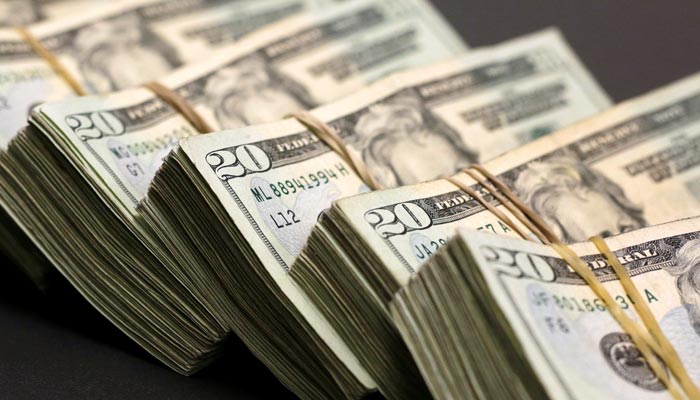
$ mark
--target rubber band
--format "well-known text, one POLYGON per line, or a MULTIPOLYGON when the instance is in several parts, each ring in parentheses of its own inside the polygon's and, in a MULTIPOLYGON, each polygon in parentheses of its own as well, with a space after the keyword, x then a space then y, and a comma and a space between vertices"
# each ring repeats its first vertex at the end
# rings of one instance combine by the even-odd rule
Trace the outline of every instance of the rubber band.
POLYGON ((468 175, 482 186, 484 187, 503 205, 525 226, 538 237, 539 240, 543 243, 547 244, 550 242, 547 238, 522 212, 519 208, 515 206, 512 202, 507 200, 499 191, 488 182, 469 169, 468 167, 462 171, 468 175))
POLYGON ((560 241, 556 235, 541 217, 532 210, 496 176, 492 174, 482 166, 478 164, 474 164, 469 168, 476 170, 484 176, 490 181, 529 219, 532 223, 536 225, 541 232, 547 239, 544 243, 552 243, 560 241))
POLYGON ((382 185, 378 182, 370 172, 364 161, 359 158, 351 152, 343 141, 335 131, 335 130, 322 121, 306 111, 302 110, 291 114, 290 117, 294 118, 308 129, 331 148, 336 153, 340 156, 372 190, 383 189, 382 185))
MULTIPOLYGON (((657 355, 668 365, 664 357, 665 353, 656 341, 650 339, 640 328, 622 309, 613 298, 607 289, 600 283, 595 275, 584 261, 565 244, 559 242, 550 244, 550 245, 572 268, 588 285, 591 289, 606 305, 609 311, 625 332, 629 334, 632 340, 646 360, 649 366, 656 375, 664 384, 671 395, 675 399, 681 400, 683 398, 673 383, 662 364, 658 360, 657 355)), ((688 394, 689 398, 698 398, 692 397, 688 394)))
POLYGON ((499 219, 502 221, 517 233, 525 240, 531 240, 527 234, 504 213, 495 207, 467 185, 458 180, 453 177, 449 177, 445 179, 476 200, 486 208, 499 219))
POLYGON ((160 99, 178 112, 201 134, 213 132, 214 130, 197 112, 186 99, 175 91, 155 81, 142 84, 143 87, 148 89, 160 99))
POLYGON ((656 319, 653 315, 647 303, 632 280, 627 271, 612 252, 605 241, 600 237, 593 237, 589 239, 605 257, 617 275, 622 285, 626 292, 630 297, 634 306, 651 335, 659 344, 663 352, 669 356, 665 361, 668 367, 676 377, 687 394, 692 398, 700 399, 700 391, 693 383, 682 363, 678 354, 662 331, 656 319))
POLYGON ((87 94, 86 90, 82 86, 79 82, 68 70, 55 55, 46 48, 27 28, 21 27, 17 27, 15 28, 25 43, 29 45, 36 54, 47 62, 55 73, 65 81, 67 85, 71 88, 76 95, 83 96, 87 94))

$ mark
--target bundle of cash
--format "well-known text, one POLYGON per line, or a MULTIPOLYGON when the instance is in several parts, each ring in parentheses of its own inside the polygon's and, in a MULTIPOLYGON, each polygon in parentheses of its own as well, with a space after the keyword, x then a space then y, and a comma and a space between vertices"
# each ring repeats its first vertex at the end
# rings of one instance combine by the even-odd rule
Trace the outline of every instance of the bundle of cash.
MULTIPOLYGON (((297 12, 318 9, 333 2, 329 0, 260 0, 256 1, 220 0, 190 1, 128 0, 106 4, 61 18, 25 26, 26 31, 51 53, 86 93, 101 93, 129 87, 159 77, 189 61, 197 60, 219 48, 224 51, 240 38, 255 29, 297 12)), ((26 123, 27 115, 31 108, 43 102, 62 99, 74 95, 74 90, 30 44, 17 29, 0 29, 0 151, 5 150, 9 142, 26 123)), ((0 247, 41 287, 46 287, 50 265, 3 211, 0 215, 0 247)), ((40 4, 44 8, 56 9, 60 4, 62 9, 71 4, 78 8, 82 2, 1 2, 12 9, 11 4, 18 3, 17 7, 29 7, 40 4)))
MULTIPOLYGON (((309 337, 305 344, 313 354, 334 354, 347 364, 358 362, 318 310, 288 278, 289 269, 321 212, 336 200, 368 189, 342 158, 296 120, 285 121, 185 139, 159 170, 139 210, 148 226, 173 258, 169 264, 179 279, 211 299, 223 299, 247 310, 274 336, 287 337, 303 329, 309 337)), ((607 104, 606 97, 586 73, 556 31, 546 31, 491 48, 480 50, 459 58, 393 75, 341 100, 310 111, 321 120, 326 122, 363 158, 385 185, 416 181, 421 165, 426 165, 425 178, 451 173, 461 164, 466 163, 484 141, 500 141, 503 151, 543 133, 544 128, 564 125, 597 112, 607 104), (508 128, 477 131, 479 123, 460 116, 481 108, 489 109, 495 103, 530 105, 530 118, 512 120, 508 128), (406 163, 399 157, 409 154, 424 158, 406 163), (434 165, 429 161, 441 155, 448 162, 434 165), (449 161, 444 150, 455 149, 449 161), (386 151, 400 149, 395 158, 386 151), (409 152, 409 148, 420 149, 423 153, 409 152)), ((428 394, 419 378, 416 383, 406 382, 402 389, 415 395, 428 394)), ((499 149, 483 147, 483 153, 495 152, 499 149)))
MULTIPOLYGON (((206 212, 207 202, 193 203, 194 209, 173 215, 171 219, 151 224, 152 213, 142 217, 137 208, 163 158, 180 139, 199 133, 185 118, 154 93, 141 87, 102 96, 85 97, 40 105, 31 112, 30 126, 20 132, 0 159, 0 196, 5 207, 68 280, 109 319, 161 360, 180 372, 189 373, 205 365, 225 334, 232 328, 288 387, 303 398, 356 398, 374 388, 374 383, 331 330, 319 333, 295 313, 283 313, 302 297, 268 289, 270 276, 242 275, 230 283, 228 269, 204 281, 196 275, 223 259, 228 263, 241 261, 250 254, 243 251, 230 260, 227 253, 238 250, 229 241, 220 249, 194 244, 190 236, 208 229, 208 243, 217 243, 226 237, 225 224, 205 225, 206 218, 199 215, 181 233, 160 228, 206 212), (253 302, 241 305, 236 301, 244 295, 253 302)), ((466 46, 429 4, 422 0, 400 1, 359 0, 288 19, 252 34, 201 62, 178 70, 158 81, 189 102, 214 130, 278 119, 290 112, 314 106, 353 91, 390 72, 463 52, 466 46)), ((167 195, 193 196, 195 202, 208 193, 205 187, 200 194, 179 181, 167 184, 183 184, 167 195)), ((219 148, 217 141, 240 135, 203 134, 209 146, 219 148)), ((251 138, 242 130, 240 138, 251 138)))
MULTIPOLYGON (((162 77, 177 67, 212 55, 212 50, 226 48, 243 36, 258 28, 299 11, 321 9, 332 1, 292 0, 256 1, 216 0, 196 1, 130 0, 119 2, 66 17, 26 26, 25 29, 51 53, 87 93, 104 93, 127 88, 162 77)), ((59 100, 73 95, 73 91, 15 28, 0 30, 0 66, 3 106, 0 110, 0 148, 4 149, 20 128, 25 125, 28 110, 33 106, 43 102, 59 100)))
MULTIPOLYGON (((645 226, 697 215, 700 211, 700 171, 697 154, 698 128, 700 121, 700 78, 698 74, 636 99, 621 104, 603 113, 526 145, 484 164, 485 168, 496 176, 542 218, 566 242, 582 241, 593 235, 607 236, 645 226)), ((391 321, 387 307, 393 296, 428 259, 461 227, 518 237, 513 229, 486 209, 481 203, 445 179, 365 194, 336 202, 313 230, 305 248, 291 269, 291 276, 305 291, 377 381, 395 386, 407 385, 416 378, 409 373, 410 356, 391 321)), ((465 174, 454 177, 508 216, 509 212, 487 189, 465 174)), ((511 217, 523 231, 528 229, 511 217)))
MULTIPOLYGON (((638 347, 611 315, 606 305, 552 248, 541 244, 464 229, 431 259, 397 295, 390 308, 395 322, 436 399, 541 399, 545 398, 596 399, 652 399, 671 398, 669 391, 642 356, 638 347)), ((694 218, 643 229, 608 238, 606 242, 629 274, 669 342, 675 349, 692 382, 700 381, 700 287, 697 280, 700 269, 700 219, 694 218)), ((591 242, 571 245, 622 309, 636 321, 640 320, 635 306, 607 260, 591 242)))

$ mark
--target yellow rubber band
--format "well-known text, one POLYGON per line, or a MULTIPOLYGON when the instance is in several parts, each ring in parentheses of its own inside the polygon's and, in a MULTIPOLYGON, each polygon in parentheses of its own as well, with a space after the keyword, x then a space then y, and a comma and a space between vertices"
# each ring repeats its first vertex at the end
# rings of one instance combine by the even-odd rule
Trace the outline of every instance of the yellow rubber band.
POLYGON ((325 143, 346 162, 371 189, 376 190, 383 188, 370 172, 363 160, 359 158, 350 151, 347 146, 335 131, 325 123, 307 111, 299 111, 290 115, 325 143))
POLYGON ((142 86, 148 89, 160 99, 178 112, 201 134, 213 132, 213 128, 201 116, 187 100, 175 91, 165 86, 158 82, 154 81, 143 84, 142 86))
POLYGON ((632 340, 644 357, 652 370, 656 375, 664 384, 674 399, 681 400, 684 398, 678 390, 662 365, 656 355, 663 357, 664 353, 660 346, 645 333, 622 309, 613 298, 608 291, 598 280, 585 262, 565 244, 560 242, 549 244, 572 268, 588 285, 592 290, 606 305, 610 313, 620 325, 625 332, 629 334, 632 340))
POLYGON ((649 307, 636 286, 631 279, 627 271, 620 263, 603 239, 599 237, 592 237, 590 240, 605 257, 617 275, 623 287, 632 300, 633 303, 644 324, 651 336, 660 346, 663 354, 662 358, 666 364, 690 398, 700 399, 700 392, 689 376, 686 369, 682 363, 678 354, 666 337, 649 307))
POLYGON ((58 58, 54 54, 44 47, 42 43, 27 29, 23 27, 17 27, 16 30, 25 42, 32 48, 34 52, 48 63, 56 74, 63 79, 74 92, 77 96, 83 96, 87 94, 85 90, 74 76, 66 69, 58 58))
POLYGON ((525 240, 531 240, 527 234, 504 213, 499 210, 487 201, 475 191, 465 184, 453 177, 449 177, 445 179, 476 200, 481 204, 495 216, 506 224, 525 240))
MULTIPOLYGON (((486 189, 527 228, 543 243, 548 244, 549 240, 545 234, 534 224, 526 216, 513 202, 507 199, 490 183, 486 180, 478 176, 470 167, 461 171, 468 175, 486 189)), ((529 236, 525 239, 529 239, 529 236)))
POLYGON ((543 219, 532 210, 496 176, 491 173, 482 166, 478 164, 474 164, 469 168, 476 170, 484 176, 490 181, 528 218, 533 224, 537 226, 539 230, 546 238, 545 243, 552 243, 557 242, 560 240, 549 227, 543 219))

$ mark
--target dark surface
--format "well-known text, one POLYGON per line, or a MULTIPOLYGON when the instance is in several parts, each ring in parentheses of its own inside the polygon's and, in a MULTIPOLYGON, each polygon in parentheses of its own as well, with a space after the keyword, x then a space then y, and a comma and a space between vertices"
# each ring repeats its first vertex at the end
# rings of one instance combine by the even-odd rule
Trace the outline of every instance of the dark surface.
MULTIPOLYGON (((258 361, 238 342, 231 343, 225 358, 194 377, 186 378, 166 369, 112 326, 69 288, 62 288, 46 296, 37 292, 28 281, 6 265, 0 276, 0 399, 154 399, 181 399, 288 398, 292 397, 258 361)), ((549 26, 558 26, 589 69, 615 101, 621 101, 700 70, 700 3, 692 0, 641 3, 637 0, 593 1, 577 0, 435 0, 434 2, 472 46, 488 45, 549 26)))

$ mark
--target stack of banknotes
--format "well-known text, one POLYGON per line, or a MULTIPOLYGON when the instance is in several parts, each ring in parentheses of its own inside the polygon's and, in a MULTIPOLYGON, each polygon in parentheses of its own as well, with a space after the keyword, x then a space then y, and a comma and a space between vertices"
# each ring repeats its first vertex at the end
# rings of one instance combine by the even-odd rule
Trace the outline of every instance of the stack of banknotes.
MULTIPOLYGON (((393 318, 436 398, 506 398, 637 399, 670 398, 665 385, 652 371, 631 338, 610 315, 605 304, 567 265, 551 247, 526 241, 491 235, 470 229, 461 229, 443 250, 431 259, 411 282, 399 292, 391 306, 393 318)), ((700 218, 690 218, 621 234, 605 239, 628 271, 641 294, 640 301, 648 304, 664 333, 677 352, 692 381, 697 385, 700 368, 698 273, 700 269, 700 218)), ((590 242, 571 245, 609 290, 615 301, 623 310, 634 310, 635 305, 622 288, 608 262, 590 242)))
POLYGON ((313 399, 361 398, 378 390, 389 399, 422 398, 666 398, 695 395, 688 383, 678 390, 649 367, 649 360, 595 292, 528 223, 514 218, 512 194, 590 267, 627 315, 638 318, 634 302, 589 237, 604 236, 644 297, 693 382, 700 380, 700 251, 700 220, 700 146, 694 142, 700 128, 700 74, 614 106, 555 27, 472 50, 427 0, 131 0, 83 1, 5 1, 0 8, 0 91, 0 247, 41 289, 65 278, 105 317, 167 366, 182 374, 193 374, 218 357, 229 335, 237 335, 297 397, 313 399), (307 115, 343 144, 340 152, 297 115, 307 115))

